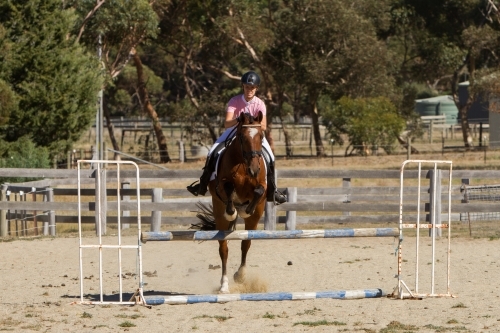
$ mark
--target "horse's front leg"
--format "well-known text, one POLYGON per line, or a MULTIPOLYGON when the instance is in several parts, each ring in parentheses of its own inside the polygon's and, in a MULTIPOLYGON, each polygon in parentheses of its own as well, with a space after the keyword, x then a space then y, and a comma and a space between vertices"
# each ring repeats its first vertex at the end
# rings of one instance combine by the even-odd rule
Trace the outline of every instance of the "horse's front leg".
POLYGON ((222 264, 222 275, 220 283, 221 283, 220 293, 229 293, 229 289, 227 273, 227 266, 228 250, 227 241, 219 241, 219 252, 222 264))
POLYGON ((238 270, 234 275, 234 278, 235 282, 242 283, 245 281, 246 269, 246 262, 247 254, 251 245, 251 240, 243 240, 241 243, 241 262, 240 266, 238 270))
POLYGON ((254 212, 257 204, 259 203, 265 192, 265 190, 263 186, 259 184, 254 190, 253 192, 254 192, 253 198, 245 210, 245 211, 248 215, 252 215, 254 212))
POLYGON ((225 212, 225 216, 224 216, 226 220, 231 222, 234 221, 237 217, 237 212, 235 208, 232 200, 232 196, 234 191, 234 184, 231 182, 228 182, 224 183, 224 189, 227 199, 225 212))

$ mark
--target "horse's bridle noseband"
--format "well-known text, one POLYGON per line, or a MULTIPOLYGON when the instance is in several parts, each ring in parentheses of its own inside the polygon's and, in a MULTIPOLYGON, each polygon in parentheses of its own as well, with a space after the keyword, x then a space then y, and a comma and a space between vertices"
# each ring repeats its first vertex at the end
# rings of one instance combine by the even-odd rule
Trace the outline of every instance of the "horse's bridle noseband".
MULTIPOLYGON (((243 137, 241 133, 239 133, 239 139, 243 156, 243 157, 247 162, 251 160, 252 158, 257 157, 262 157, 262 150, 254 151, 256 150, 249 151, 245 151, 243 148, 243 137)), ((261 127, 261 124, 248 124, 246 125, 242 125, 242 127, 251 127, 249 128, 256 127, 261 127)))

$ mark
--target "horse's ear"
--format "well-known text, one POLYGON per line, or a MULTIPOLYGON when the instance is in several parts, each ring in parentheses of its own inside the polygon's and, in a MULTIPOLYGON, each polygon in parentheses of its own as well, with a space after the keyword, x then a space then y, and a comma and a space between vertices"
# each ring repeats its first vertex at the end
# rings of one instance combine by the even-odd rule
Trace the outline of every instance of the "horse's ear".
POLYGON ((238 116, 238 121, 239 123, 243 123, 245 119, 244 118, 244 113, 240 113, 239 118, 238 116))
POLYGON ((258 112, 257 121, 260 123, 262 121, 263 117, 263 113, 260 111, 258 112))

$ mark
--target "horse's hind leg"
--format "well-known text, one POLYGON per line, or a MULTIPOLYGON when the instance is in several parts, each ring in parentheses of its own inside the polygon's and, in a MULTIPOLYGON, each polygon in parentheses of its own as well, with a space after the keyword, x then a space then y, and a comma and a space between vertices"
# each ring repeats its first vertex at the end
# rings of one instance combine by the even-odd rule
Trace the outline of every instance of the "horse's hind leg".
POLYGON ((251 240, 243 240, 241 243, 241 262, 240 266, 238 270, 234 275, 234 278, 235 282, 241 283, 245 281, 246 264, 246 260, 247 254, 251 245, 251 240))
POLYGON ((219 241, 219 252, 222 264, 222 268, 221 287, 219 292, 222 293, 229 293, 229 283, 227 275, 227 266, 228 250, 227 241, 219 241))

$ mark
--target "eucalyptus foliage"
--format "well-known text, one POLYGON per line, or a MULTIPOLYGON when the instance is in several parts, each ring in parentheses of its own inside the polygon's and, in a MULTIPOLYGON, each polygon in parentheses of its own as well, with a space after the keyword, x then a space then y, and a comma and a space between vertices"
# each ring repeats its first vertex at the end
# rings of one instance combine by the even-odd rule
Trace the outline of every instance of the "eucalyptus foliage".
POLYGON ((9 142, 13 142, 27 135, 37 146, 46 147, 53 153, 64 151, 71 148, 72 144, 80 138, 82 133, 88 129, 94 118, 96 107, 97 93, 101 85, 99 65, 96 58, 76 43, 69 33, 73 27, 77 18, 72 10, 64 10, 60 0, 31 0, 19 1, 3 1, 0 5, 0 23, 4 29, 2 44, 9 46, 9 54, 0 55, 0 79, 7 83, 7 87, 13 94, 12 98, 17 101, 17 107, 11 107, 6 126, 2 127, 0 133, 9 142))
POLYGON ((389 154, 393 151, 396 138, 404 128, 405 122, 403 118, 399 115, 395 106, 390 100, 384 97, 366 98, 359 98, 353 99, 346 97, 341 97, 333 107, 329 107, 331 104, 325 101, 325 110, 323 113, 323 121, 331 138, 339 143, 343 144, 343 134, 348 137, 349 143, 345 153, 347 153, 350 146, 353 151, 357 151, 363 154, 368 149, 372 149, 376 147, 384 149, 389 154))

